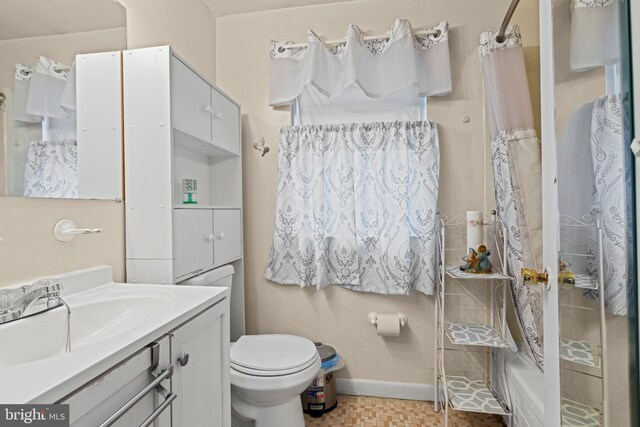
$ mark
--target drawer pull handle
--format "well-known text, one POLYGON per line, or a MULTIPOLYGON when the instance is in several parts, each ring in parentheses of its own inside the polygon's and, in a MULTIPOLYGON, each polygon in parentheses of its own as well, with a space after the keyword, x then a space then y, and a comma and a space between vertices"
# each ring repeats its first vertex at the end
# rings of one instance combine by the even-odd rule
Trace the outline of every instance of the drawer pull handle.
POLYGON ((223 114, 221 113, 215 113, 214 116, 215 119, 218 120, 222 120, 223 118, 223 114))
POLYGON ((209 234, 205 236, 205 239, 210 242, 213 242, 215 237, 213 234, 209 234))
POLYGON ((178 363, 179 361, 180 366, 184 367, 185 366, 189 363, 189 359, 190 357, 188 353, 185 353, 182 357, 178 358, 178 363))
POLYGON ((219 232, 217 236, 219 240, 223 240, 225 237, 225 236, 224 232, 219 232))
MULTIPOLYGON (((172 393, 167 393, 165 389, 160 385, 162 381, 171 378, 174 372, 174 368, 173 365, 169 365, 166 369, 159 374, 155 379, 128 401, 105 421, 99 427, 107 427, 111 426, 127 412, 146 396, 148 393, 157 388, 160 393, 166 392, 165 400, 151 415, 150 418, 159 410, 161 412, 174 400, 176 395, 172 393)), ((142 426, 148 426, 150 424, 144 424, 143 422, 142 426)), ((159 412, 155 417, 159 416, 159 412)), ((145 422, 149 420, 148 418, 145 422)))
POLYGON ((205 105, 203 108, 204 112, 212 114, 213 112, 213 110, 211 106, 209 105, 205 105))

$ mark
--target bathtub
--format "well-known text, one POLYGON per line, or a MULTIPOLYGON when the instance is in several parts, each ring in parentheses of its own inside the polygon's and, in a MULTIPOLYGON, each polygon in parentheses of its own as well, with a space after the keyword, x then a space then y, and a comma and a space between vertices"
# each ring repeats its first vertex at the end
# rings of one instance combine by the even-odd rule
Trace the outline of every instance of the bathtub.
POLYGON ((513 417, 505 417, 505 421, 509 427, 544 427, 544 374, 534 363, 523 345, 519 344, 517 353, 507 349, 500 350, 495 353, 493 369, 495 387, 506 400, 513 413, 513 417), (512 418, 510 425, 508 419, 512 418))

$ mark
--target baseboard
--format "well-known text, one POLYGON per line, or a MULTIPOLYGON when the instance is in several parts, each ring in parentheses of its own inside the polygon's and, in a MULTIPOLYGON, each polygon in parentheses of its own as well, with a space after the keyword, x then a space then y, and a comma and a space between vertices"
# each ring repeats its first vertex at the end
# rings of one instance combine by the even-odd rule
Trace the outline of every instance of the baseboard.
POLYGON ((337 378, 336 388, 338 394, 357 395, 411 400, 434 401, 435 387, 430 384, 407 383, 399 382, 381 381, 361 379, 337 378))

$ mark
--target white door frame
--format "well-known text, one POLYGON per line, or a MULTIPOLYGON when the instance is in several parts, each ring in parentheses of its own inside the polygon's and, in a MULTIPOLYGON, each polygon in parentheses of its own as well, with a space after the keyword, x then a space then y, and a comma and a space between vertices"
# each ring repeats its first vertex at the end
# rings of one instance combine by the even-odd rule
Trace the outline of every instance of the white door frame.
POLYGON ((558 235, 557 174, 555 100, 554 32, 553 28, 552 0, 540 0, 540 68, 542 164, 542 201, 543 223, 543 265, 549 270, 548 285, 544 290, 544 378, 545 382, 544 411, 544 425, 550 427, 561 426, 559 334, 558 288, 557 278, 558 262, 558 235))
MULTIPOLYGON (((629 6, 630 22, 629 26, 631 39, 630 43, 631 57, 631 83, 633 88, 639 89, 634 91, 633 102, 634 145, 632 143, 632 149, 636 145, 636 141, 640 141, 640 2, 636 1, 630 1, 629 6)), ((640 237, 640 218, 637 217, 640 210, 640 153, 634 149, 635 157, 635 193, 636 233, 635 238, 637 247, 640 237)), ((638 360, 637 347, 634 349, 637 344, 632 342, 629 347, 633 354, 630 355, 630 369, 635 372, 636 378, 630 378, 631 387, 638 387, 639 381, 637 370, 638 368, 638 360)), ((631 421, 637 423, 640 416, 636 401, 630 401, 631 413, 631 421)), ((629 324, 630 330, 637 334, 640 330, 640 326, 636 324, 635 327, 629 324)), ((635 393, 630 390, 630 398, 636 399, 640 391, 636 390, 635 393)), ((636 267, 638 276, 635 283, 640 285, 640 268, 636 267)), ((640 266, 640 250, 637 250, 637 257, 636 261, 640 266)), ((640 339, 637 335, 629 339, 640 339)), ((636 291, 637 293, 636 297, 640 297, 640 292, 636 291)))

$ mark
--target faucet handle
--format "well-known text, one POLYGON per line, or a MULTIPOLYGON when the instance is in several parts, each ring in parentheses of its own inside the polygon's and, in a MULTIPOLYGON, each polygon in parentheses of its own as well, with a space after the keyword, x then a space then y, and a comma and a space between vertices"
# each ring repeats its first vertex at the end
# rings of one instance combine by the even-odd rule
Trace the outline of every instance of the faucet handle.
POLYGON ((15 302, 18 297, 16 295, 15 289, 0 289, 0 313, 8 311, 13 307, 15 302))
POLYGON ((44 295, 45 297, 58 296, 62 290, 63 286, 60 280, 56 278, 51 278, 47 279, 44 279, 32 284, 43 289, 44 295))

